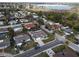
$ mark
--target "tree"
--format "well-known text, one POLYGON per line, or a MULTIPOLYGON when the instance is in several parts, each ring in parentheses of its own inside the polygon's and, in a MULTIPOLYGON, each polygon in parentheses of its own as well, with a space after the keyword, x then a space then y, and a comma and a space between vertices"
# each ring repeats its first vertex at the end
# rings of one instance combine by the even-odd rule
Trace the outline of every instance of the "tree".
POLYGON ((40 16, 44 15, 43 14, 42 10, 41 12, 40 10, 37 14, 40 16))
POLYGON ((44 24, 44 23, 43 19, 40 19, 38 20, 39 24, 45 25, 44 24))
POLYGON ((10 46, 14 48, 16 45, 16 43, 13 37, 14 37, 14 32, 12 28, 8 28, 9 32, 10 42, 10 46))
POLYGON ((25 7, 23 5, 19 5, 20 10, 21 9, 25 7))
POLYGON ((22 50, 26 50, 26 46, 25 48, 26 44, 26 42, 27 41, 23 40, 21 47, 22 50))
POLYGON ((78 14, 77 13, 73 13, 69 18, 69 20, 77 20, 78 18, 78 14))
POLYGON ((51 14, 51 13, 47 15, 47 19, 52 21, 62 23, 63 21, 62 22, 63 16, 63 14, 55 13, 51 14))
POLYGON ((23 26, 22 25, 23 29, 22 32, 25 33, 29 30, 27 29, 23 26))

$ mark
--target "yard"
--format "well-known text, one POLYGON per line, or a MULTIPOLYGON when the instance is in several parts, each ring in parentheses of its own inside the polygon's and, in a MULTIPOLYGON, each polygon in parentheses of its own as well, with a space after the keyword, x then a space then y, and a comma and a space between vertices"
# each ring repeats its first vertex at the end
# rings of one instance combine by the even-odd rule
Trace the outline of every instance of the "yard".
POLYGON ((42 41, 45 43, 47 43, 54 40, 54 34, 48 34, 48 38, 45 40, 42 41))
POLYGON ((56 57, 78 57, 77 53, 68 47, 65 49, 63 49, 63 51, 58 52, 53 56, 56 57))
POLYGON ((13 55, 19 53, 19 51, 17 51, 13 48, 11 48, 10 46, 4 49, 5 54, 6 53, 13 54, 13 55))
POLYGON ((31 49, 31 48, 35 47, 36 43, 33 41, 31 41, 27 43, 26 50, 31 49))
POLYGON ((63 34, 64 36, 64 34, 63 30, 58 31, 60 30, 58 30, 54 31, 62 36, 63 34))
POLYGON ((32 39, 31 41, 28 41, 24 43, 22 43, 21 47, 20 45, 20 50, 24 50, 25 51, 35 47, 37 45, 36 42, 35 43, 32 39))
POLYGON ((52 49, 55 53, 54 57, 77 57, 78 56, 77 53, 70 48, 64 45, 61 45, 52 49))
MULTIPOLYGON (((20 50, 24 50, 25 51, 34 47, 35 46, 35 42, 34 41, 30 41, 28 42, 22 47, 18 47, 18 50, 15 50, 15 48, 11 48, 10 45, 8 48, 4 49, 4 52, 9 53, 15 55, 13 54, 18 54, 20 50)), ((1 51, 1 50, 0 49, 0 51, 1 51)))
POLYGON ((38 55, 34 57, 49 57, 46 52, 43 52, 38 55))
POLYGON ((75 43, 76 41, 76 39, 74 35, 69 35, 71 36, 67 36, 67 39, 72 42, 75 43))
POLYGON ((55 53, 63 51, 65 49, 65 45, 61 45, 52 49, 55 53))

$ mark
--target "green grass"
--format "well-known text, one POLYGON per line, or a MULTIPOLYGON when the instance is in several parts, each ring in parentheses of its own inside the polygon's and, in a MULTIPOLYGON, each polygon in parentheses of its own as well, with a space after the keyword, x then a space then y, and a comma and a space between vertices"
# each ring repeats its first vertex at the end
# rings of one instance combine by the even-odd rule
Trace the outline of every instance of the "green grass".
POLYGON ((60 34, 61 36, 65 34, 64 33, 63 30, 59 30, 61 31, 57 30, 56 33, 60 34))
POLYGON ((65 49, 65 45, 61 45, 52 49, 55 53, 63 51, 65 49))
POLYGON ((4 52, 12 54, 17 54, 18 52, 13 49, 15 48, 8 47, 4 49, 4 52))
MULTIPOLYGON (((35 43, 34 41, 29 41, 31 42, 27 42, 25 46, 24 44, 24 48, 21 49, 25 51, 34 47, 35 43)), ((13 48, 9 47, 5 49, 6 54, 7 53, 14 54, 18 54, 20 52, 15 51, 13 48)))
POLYGON ((48 38, 42 41, 45 43, 49 42, 54 40, 54 34, 48 34, 48 38))
POLYGON ((38 55, 34 57, 49 57, 47 53, 45 52, 43 52, 38 55))
POLYGON ((75 36, 73 35, 71 35, 67 37, 68 40, 74 43, 76 40, 75 36))
POLYGON ((26 50, 27 50, 36 46, 34 45, 37 44, 33 41, 30 41, 28 45, 27 43, 26 50))

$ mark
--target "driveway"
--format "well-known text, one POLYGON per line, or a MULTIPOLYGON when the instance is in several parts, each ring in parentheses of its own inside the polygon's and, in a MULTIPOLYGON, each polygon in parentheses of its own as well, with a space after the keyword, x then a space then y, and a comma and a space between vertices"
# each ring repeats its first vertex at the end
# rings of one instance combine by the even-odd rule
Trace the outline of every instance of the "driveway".
POLYGON ((37 41, 40 46, 41 46, 45 45, 43 41, 39 38, 37 40, 36 38, 36 43, 37 41))

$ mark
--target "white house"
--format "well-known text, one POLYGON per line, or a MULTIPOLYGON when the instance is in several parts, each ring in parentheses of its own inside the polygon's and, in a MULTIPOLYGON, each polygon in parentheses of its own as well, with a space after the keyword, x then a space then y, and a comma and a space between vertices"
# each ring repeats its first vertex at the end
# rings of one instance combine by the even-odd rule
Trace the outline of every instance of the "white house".
POLYGON ((18 26, 13 27, 14 32, 21 32, 23 29, 22 25, 18 25, 18 26))
POLYGON ((10 25, 17 24, 17 21, 16 20, 13 20, 9 21, 9 23, 10 25))
POLYGON ((21 45, 24 39, 25 41, 26 42, 31 41, 30 36, 26 34, 20 34, 22 35, 15 36, 14 39, 17 45, 20 46, 21 46, 21 45))
POLYGON ((3 17, 4 16, 0 11, 0 17, 3 17))
POLYGON ((53 33, 53 30, 47 30, 49 29, 45 28, 45 25, 41 25, 41 29, 47 32, 48 33, 53 33))
POLYGON ((26 19, 20 19, 20 22, 23 23, 27 23, 29 21, 26 19))
POLYGON ((18 12, 20 15, 20 17, 25 17, 26 15, 26 13, 22 11, 18 11, 18 12))
POLYGON ((63 28, 65 35, 68 35, 73 34, 72 28, 71 30, 68 26, 64 27, 61 27, 62 30, 63 28))
POLYGON ((0 29, 0 49, 7 48, 10 44, 9 39, 8 41, 8 36, 7 35, 8 29, 0 29))
POLYGON ((47 39, 47 35, 44 31, 40 30, 36 30, 38 31, 33 31, 27 32, 30 34, 28 35, 32 35, 31 36, 35 41, 39 39, 42 40, 43 40, 47 39))
POLYGON ((33 18, 38 18, 39 17, 36 13, 32 13, 33 18))
POLYGON ((4 22, 2 21, 0 21, 0 25, 4 25, 4 22))

